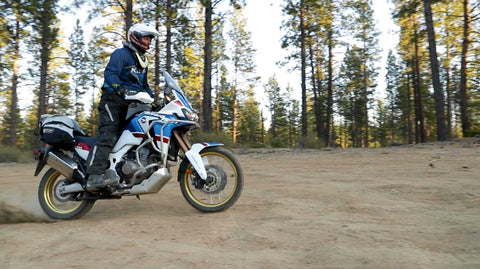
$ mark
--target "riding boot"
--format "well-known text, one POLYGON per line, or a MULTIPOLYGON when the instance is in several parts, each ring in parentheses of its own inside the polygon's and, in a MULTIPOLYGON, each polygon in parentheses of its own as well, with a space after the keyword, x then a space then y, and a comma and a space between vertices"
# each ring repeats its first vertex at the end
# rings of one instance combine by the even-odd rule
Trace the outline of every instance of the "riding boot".
POLYGON ((90 175, 86 185, 87 190, 92 191, 98 190, 105 187, 118 184, 119 180, 117 177, 110 177, 106 176, 110 173, 105 173, 107 174, 97 175, 99 174, 90 175))

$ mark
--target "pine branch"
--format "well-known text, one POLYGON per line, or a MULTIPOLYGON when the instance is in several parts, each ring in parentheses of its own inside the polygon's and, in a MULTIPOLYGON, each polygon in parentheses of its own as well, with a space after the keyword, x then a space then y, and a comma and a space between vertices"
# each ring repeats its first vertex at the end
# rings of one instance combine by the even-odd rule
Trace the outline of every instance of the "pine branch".
POLYGON ((474 13, 475 9, 476 9, 480 6, 480 2, 479 2, 471 8, 470 13, 474 13))

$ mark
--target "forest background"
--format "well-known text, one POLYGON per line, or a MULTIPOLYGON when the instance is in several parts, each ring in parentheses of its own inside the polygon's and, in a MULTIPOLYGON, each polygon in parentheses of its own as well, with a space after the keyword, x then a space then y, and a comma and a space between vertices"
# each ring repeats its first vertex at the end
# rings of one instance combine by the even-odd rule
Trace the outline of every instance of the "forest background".
MULTIPOLYGON (((285 56, 278 55, 278 66, 298 75, 300 94, 294 94, 292 86, 282 87, 274 73, 265 83, 260 80, 256 67, 252 33, 246 28, 247 20, 243 11, 248 2, 237 0, 165 0, 143 1, 74 0, 70 1, 48 0, 0 0, 0 143, 10 149, 27 150, 42 146, 35 133, 39 116, 43 114, 67 114, 77 121, 92 136, 96 136, 98 119, 97 110, 104 69, 113 50, 119 47, 131 23, 142 22, 154 24, 161 34, 150 53, 150 82, 157 94, 161 92, 161 71, 166 70, 176 77, 200 115, 201 131, 193 134, 199 138, 212 138, 233 147, 372 147, 440 141, 479 134, 480 102, 478 24, 480 0, 392 0, 390 13, 397 28, 398 44, 390 51, 385 64, 380 64, 382 48, 379 44, 380 31, 375 19, 372 0, 281 0, 282 17, 280 46, 285 50, 285 56), (85 12, 89 17, 84 21, 77 20, 70 36, 63 36, 59 14, 85 12), (32 98, 26 109, 20 109, 18 93, 25 90, 32 98), (385 81, 385 89, 379 89, 378 80, 385 81), (87 25, 93 26, 88 37, 85 33, 87 25), (379 70, 379 66, 385 66, 386 70, 379 70), (379 73, 386 75, 379 79, 379 73)), ((268 10, 264 10, 264 19, 268 22, 268 10)), ((275 39, 271 46, 278 46, 275 39)))

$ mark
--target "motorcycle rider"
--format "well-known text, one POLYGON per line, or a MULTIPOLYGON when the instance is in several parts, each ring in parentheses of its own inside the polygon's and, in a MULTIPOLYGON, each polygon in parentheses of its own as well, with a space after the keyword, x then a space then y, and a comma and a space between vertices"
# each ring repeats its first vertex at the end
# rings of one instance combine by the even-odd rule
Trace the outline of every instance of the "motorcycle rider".
POLYGON ((148 62, 145 53, 150 47, 152 40, 160 35, 153 26, 147 24, 139 23, 131 26, 127 34, 127 42, 123 42, 123 48, 115 50, 112 54, 104 72, 104 83, 102 87, 102 93, 101 100, 98 107, 99 115, 99 136, 95 146, 90 151, 87 161, 87 172, 89 176, 87 183, 87 190, 96 190, 108 186, 118 184, 119 178, 115 172, 106 171, 108 157, 118 138, 119 132, 125 123, 125 119, 128 107, 128 102, 124 99, 126 93, 144 91, 148 93, 155 99, 153 94, 147 83, 148 62), (138 81, 132 81, 130 72, 134 74, 138 77, 138 81))

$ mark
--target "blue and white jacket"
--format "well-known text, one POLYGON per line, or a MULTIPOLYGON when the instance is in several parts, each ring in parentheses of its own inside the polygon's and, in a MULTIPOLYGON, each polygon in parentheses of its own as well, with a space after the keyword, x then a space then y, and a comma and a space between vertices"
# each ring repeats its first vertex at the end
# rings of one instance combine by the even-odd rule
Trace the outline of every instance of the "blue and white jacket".
POLYGON ((135 58, 129 44, 124 43, 124 47, 116 50, 112 54, 104 72, 104 83, 102 88, 104 91, 108 91, 112 93, 117 93, 121 89, 126 89, 130 91, 138 91, 136 92, 144 91, 150 94, 154 99, 154 95, 148 85, 147 78, 148 67, 142 69, 137 67, 135 58), (131 71, 137 75, 141 85, 130 80, 128 75, 131 71))

